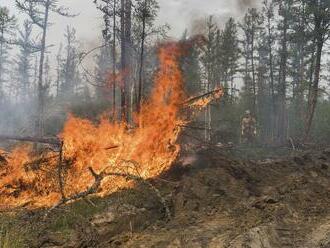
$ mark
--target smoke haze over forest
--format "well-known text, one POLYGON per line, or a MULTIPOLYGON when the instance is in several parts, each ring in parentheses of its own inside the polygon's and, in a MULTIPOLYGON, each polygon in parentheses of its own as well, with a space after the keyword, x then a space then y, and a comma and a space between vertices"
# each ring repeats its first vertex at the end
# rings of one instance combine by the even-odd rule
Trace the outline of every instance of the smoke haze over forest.
MULTIPOLYGON (((47 100, 49 106, 45 107, 51 118, 59 112, 58 124, 63 123, 68 109, 85 103, 85 111, 89 112, 90 104, 95 104, 95 115, 100 113, 103 109, 96 105, 102 103, 104 107, 118 108, 128 116, 133 114, 135 107, 138 112, 141 99, 150 95, 153 84, 153 76, 157 68, 157 50, 160 43, 165 43, 169 40, 175 40, 193 45, 182 59, 182 69, 185 83, 190 95, 199 95, 218 85, 225 87, 231 97, 224 100, 231 102, 233 108, 237 108, 235 119, 224 115, 233 111, 222 108, 211 110, 203 122, 214 123, 214 130, 227 129, 225 122, 239 125, 239 119, 244 110, 249 109, 256 115, 263 132, 263 141, 278 139, 282 144, 291 128, 293 136, 299 137, 294 130, 310 133, 318 100, 327 102, 329 70, 324 70, 329 65, 328 58, 326 36, 317 45, 313 39, 319 28, 313 21, 313 17, 319 15, 327 21, 327 12, 323 14, 323 9, 327 9, 328 1, 321 1, 320 13, 314 13, 316 4, 311 1, 243 0, 133 0, 69 0, 47 0, 42 1, 28 0, 1 0, 4 11, 14 16, 12 25, 5 34, 4 41, 9 40, 3 55, 3 91, 7 96, 5 107, 8 111, 29 108, 33 113, 26 115, 32 128, 33 114, 41 112, 32 108, 44 104, 36 101, 47 100), (32 52, 17 42, 17 38, 22 40, 22 27, 28 34, 29 18, 28 14, 34 4, 38 7, 31 12, 40 15, 47 12, 48 22, 40 23, 45 17, 39 16, 39 23, 30 16, 32 23, 30 36, 23 43, 30 47, 30 40, 36 50, 32 52), (129 69, 131 76, 118 75, 129 69), (304 104, 310 107, 305 114, 302 107, 304 104), (49 13, 46 7, 49 2, 53 8, 49 13), (68 13, 57 12, 62 6, 68 13), (21 103, 28 100, 33 107, 21 103), (131 104, 130 110, 124 109, 131 104), (298 112, 304 115, 295 116, 298 112), (27 56, 32 59, 23 60, 27 56), (112 88, 111 96, 108 88, 112 88), (309 25, 315 28, 305 28, 309 25)), ((60 124, 49 127, 52 134, 60 131, 60 124)), ((229 139, 239 141, 237 132, 233 131, 233 136, 229 139)), ((22 121, 11 121, 24 125, 22 121)), ((49 118, 51 125, 55 122, 49 118)))
MULTIPOLYGON (((159 16, 156 21, 160 24, 168 23, 171 28, 169 35, 172 37, 177 38, 181 36, 185 29, 191 27, 191 23, 198 19, 204 19, 210 15, 214 15, 217 19, 225 22, 228 17, 235 16, 242 16, 247 8, 257 6, 261 0, 190 0, 159 0, 160 9, 159 16)), ((63 40, 64 28, 67 25, 73 25, 77 30, 78 39, 83 43, 91 44, 92 47, 100 38, 100 30, 102 29, 103 21, 92 0, 60 0, 59 3, 70 8, 73 14, 79 14, 79 16, 72 18, 62 18, 58 16, 54 16, 52 20, 53 25, 49 31, 48 42, 55 44, 63 40)), ((15 14, 19 21, 22 21, 28 17, 22 13, 18 13, 15 7, 15 0, 2 0, 1 5, 9 8, 11 12, 15 14)))

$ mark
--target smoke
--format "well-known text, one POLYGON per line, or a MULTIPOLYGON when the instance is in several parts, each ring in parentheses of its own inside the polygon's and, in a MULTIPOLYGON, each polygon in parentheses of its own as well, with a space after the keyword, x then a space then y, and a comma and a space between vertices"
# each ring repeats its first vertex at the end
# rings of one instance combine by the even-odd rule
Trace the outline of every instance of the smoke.
POLYGON ((194 10, 193 14, 190 13, 190 20, 187 20, 187 24, 190 35, 205 34, 206 30, 207 30, 206 23, 207 18, 211 15, 213 16, 213 20, 217 25, 220 29, 224 28, 225 23, 227 22, 230 17, 234 17, 238 21, 243 17, 249 8, 256 8, 260 7, 262 0, 229 0, 216 4, 211 4, 211 0, 208 7, 204 9, 201 5, 199 10, 194 10))
POLYGON ((243 13, 244 13, 248 8, 257 7, 260 1, 256 0, 237 0, 237 6, 240 12, 243 13))

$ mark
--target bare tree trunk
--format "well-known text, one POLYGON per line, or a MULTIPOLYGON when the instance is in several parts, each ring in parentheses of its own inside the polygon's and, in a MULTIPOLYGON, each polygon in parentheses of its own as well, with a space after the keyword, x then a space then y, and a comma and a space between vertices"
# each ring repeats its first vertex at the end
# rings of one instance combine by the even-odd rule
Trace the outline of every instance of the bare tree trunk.
POLYGON ((268 19, 268 39, 269 59, 270 76, 270 80, 271 100, 271 109, 270 113, 271 125, 271 139, 275 138, 274 137, 275 119, 275 98, 274 79, 274 75, 273 56, 272 45, 272 41, 271 20, 269 16, 268 19))
POLYGON ((113 47, 112 51, 113 63, 113 78, 114 76, 113 85, 113 114, 114 122, 116 119, 116 78, 117 80, 116 73, 116 60, 117 62, 116 53, 116 29, 117 27, 116 22, 116 18, 117 0, 114 0, 113 5, 113 47))
POLYGON ((131 0, 121 0, 121 72, 123 75, 123 80, 121 88, 121 117, 122 121, 128 122, 128 115, 129 109, 128 105, 129 83, 129 65, 128 61, 129 57, 131 29, 131 0))
POLYGON ((50 0, 47 0, 46 4, 45 5, 45 16, 43 26, 43 30, 41 44, 41 51, 39 65, 38 86, 38 98, 37 115, 35 135, 41 137, 43 136, 44 132, 44 96, 43 77, 44 61, 45 57, 46 43, 46 39, 48 23, 50 0))
POLYGON ((2 66, 4 61, 2 61, 3 57, 3 53, 4 51, 3 46, 4 32, 3 27, 0 32, 1 33, 0 50, 0 99, 1 97, 0 102, 1 105, 3 102, 3 94, 4 96, 3 87, 3 81, 2 83, 3 77, 3 70, 2 66))
MULTIPOLYGON (((304 93, 305 89, 303 83, 305 79, 305 56, 304 52, 305 50, 305 46, 307 42, 305 35, 304 34, 299 37, 302 38, 298 41, 299 43, 299 72, 297 90, 297 97, 296 104, 297 110, 296 112, 298 116, 299 114, 299 120, 303 122, 304 122, 304 114, 305 116, 304 107, 304 93)), ((305 3, 302 3, 302 15, 299 19, 299 24, 302 30, 307 26, 305 15, 306 9, 305 3)))
MULTIPOLYGON (((125 0, 121 0, 121 73, 123 76, 123 78, 127 77, 123 74, 126 74, 126 60, 125 31, 125 5, 125 0)), ((125 93, 126 85, 126 81, 124 78, 122 83, 121 81, 121 120, 123 121, 127 121, 126 110, 126 91, 125 93)))
MULTIPOLYGON (((286 87, 287 65, 287 60, 288 56, 287 45, 287 40, 288 20, 287 13, 284 14, 283 27, 283 35, 282 39, 281 58, 280 66, 279 87, 279 104, 278 115, 277 136, 278 142, 281 144, 285 143, 287 134, 287 128, 286 99, 286 87)), ((284 10, 287 11, 287 9, 284 10)))
POLYGON ((304 142, 305 140, 306 142, 309 137, 313 120, 318 99, 319 85, 321 66, 322 53, 324 42, 321 31, 320 32, 321 26, 321 21, 317 20, 316 19, 316 24, 315 28, 317 36, 316 55, 315 67, 313 84, 311 90, 310 97, 308 105, 308 109, 306 121, 306 126, 305 131, 304 142))
POLYGON ((313 81, 315 69, 315 53, 316 47, 314 46, 312 53, 310 65, 309 71, 308 75, 309 73, 309 80, 308 91, 308 95, 307 100, 308 98, 308 103, 310 102, 312 90, 313 81))
MULTIPOLYGON (((299 45, 299 62, 298 79, 296 89, 295 88, 296 93, 294 97, 295 106, 296 118, 303 123, 304 123, 304 117, 305 113, 304 106, 304 95, 305 87, 304 89, 305 72, 305 68, 304 45, 303 40, 299 45)), ((299 132, 299 136, 303 134, 299 132)))
MULTIPOLYGON (((142 99, 143 85, 143 77, 144 59, 144 52, 145 40, 145 36, 146 20, 145 13, 143 13, 142 25, 142 29, 140 53, 140 60, 139 77, 138 92, 137 107, 137 111, 140 112, 142 99)), ((144 1, 144 8, 146 8, 146 1, 144 1)))
MULTIPOLYGON (((256 83, 255 71, 254 56, 254 34, 255 30, 253 30, 252 29, 251 46, 251 59, 252 73, 253 95, 254 93, 253 100, 253 111, 256 116, 257 113, 257 99, 256 101, 257 96, 256 83)), ((252 28, 254 29, 254 27, 252 28)))
POLYGON ((57 71, 56 87, 56 97, 58 98, 60 94, 60 85, 61 75, 60 70, 61 62, 61 58, 60 49, 59 52, 56 58, 57 62, 57 66, 56 73, 57 71))
POLYGON ((126 54, 125 52, 126 57, 125 62, 126 60, 126 73, 124 78, 125 80, 125 84, 124 84, 126 88, 125 90, 126 96, 126 122, 130 122, 132 118, 132 116, 129 99, 130 99, 132 75, 131 70, 131 59, 132 53, 131 48, 132 50, 131 37, 131 30, 132 22, 131 18, 132 12, 132 1, 130 0, 126 0, 125 13, 125 40, 126 54))

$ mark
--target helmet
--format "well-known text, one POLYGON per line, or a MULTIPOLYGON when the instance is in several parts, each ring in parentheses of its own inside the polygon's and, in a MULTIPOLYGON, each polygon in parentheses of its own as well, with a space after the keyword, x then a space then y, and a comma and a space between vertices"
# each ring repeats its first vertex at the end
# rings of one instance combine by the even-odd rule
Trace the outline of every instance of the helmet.
POLYGON ((251 113, 251 111, 250 110, 246 110, 245 113, 246 115, 250 115, 251 113))

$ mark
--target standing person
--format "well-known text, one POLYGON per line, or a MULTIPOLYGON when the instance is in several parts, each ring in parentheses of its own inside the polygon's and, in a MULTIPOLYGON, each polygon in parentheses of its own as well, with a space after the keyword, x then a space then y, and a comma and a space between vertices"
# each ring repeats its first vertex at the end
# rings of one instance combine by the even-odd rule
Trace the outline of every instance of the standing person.
POLYGON ((241 125, 241 142, 244 144, 250 144, 250 145, 255 143, 257 133, 256 124, 256 120, 252 115, 249 109, 245 113, 244 117, 242 118, 241 125))

